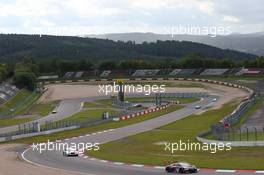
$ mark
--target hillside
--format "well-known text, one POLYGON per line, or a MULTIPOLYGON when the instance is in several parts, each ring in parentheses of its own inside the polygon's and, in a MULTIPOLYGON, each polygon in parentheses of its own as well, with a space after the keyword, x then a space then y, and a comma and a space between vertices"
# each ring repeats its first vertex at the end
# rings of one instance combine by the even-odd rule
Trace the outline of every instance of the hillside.
POLYGON ((228 49, 237 50, 243 52, 251 53, 252 54, 262 56, 264 55, 264 32, 257 32, 259 33, 243 34, 232 34, 223 36, 219 35, 215 37, 213 37, 206 35, 202 36, 196 35, 191 35, 177 34, 173 35, 167 34, 143 33, 118 33, 114 34, 96 35, 87 35, 87 37, 91 37, 105 39, 110 39, 116 41, 120 40, 121 41, 134 41, 137 43, 143 43, 144 41, 149 42, 155 42, 158 40, 163 40, 161 41, 170 40, 189 41, 206 44, 224 49, 228 49))
POLYGON ((16 62, 29 57, 39 60, 43 60, 56 58, 65 59, 88 59, 92 60, 109 59, 114 59, 147 58, 179 58, 194 54, 198 54, 202 57, 207 58, 211 58, 222 59, 227 58, 233 60, 243 60, 257 57, 255 55, 229 50, 225 50, 214 47, 208 45, 184 41, 158 41, 154 43, 147 43, 137 44, 130 42, 123 42, 119 41, 117 42, 110 40, 90 38, 58 36, 32 35, 0 35, 0 62, 16 62))

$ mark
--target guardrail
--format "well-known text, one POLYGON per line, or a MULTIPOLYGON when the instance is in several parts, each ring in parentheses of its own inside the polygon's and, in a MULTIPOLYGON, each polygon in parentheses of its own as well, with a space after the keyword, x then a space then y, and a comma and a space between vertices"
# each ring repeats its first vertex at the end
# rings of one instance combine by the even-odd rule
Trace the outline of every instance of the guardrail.
MULTIPOLYGON (((211 80, 203 79, 184 78, 131 78, 127 80, 170 80, 189 81, 196 81, 200 82, 211 83, 216 84, 223 85, 236 88, 244 89, 248 91, 249 92, 249 96, 251 96, 254 94, 252 90, 248 88, 243 86, 225 82, 211 80)), ((57 83, 62 83, 66 82, 68 83, 72 82, 94 81, 113 81, 113 79, 91 79, 86 80, 75 80, 59 81, 55 81, 47 82, 44 84, 57 83)), ((79 123, 79 126, 82 127, 97 124, 101 122, 105 122, 109 120, 99 120, 97 121, 90 122, 92 121, 90 121, 79 123)), ((7 138, 12 139, 13 135, 14 137, 14 133, 9 134, 11 135, 4 137, 7 138)), ((121 116, 126 119, 127 119, 132 117, 133 115, 132 113, 132 116, 121 116)), ((49 131, 50 130, 47 130, 44 129, 40 132, 38 133, 45 132, 49 131)), ((53 127, 50 131, 51 131, 59 128, 53 127)), ((71 125, 68 125, 63 128, 66 128, 71 127, 71 125)), ((32 134, 30 133, 26 133, 27 134, 32 134)), ((15 134, 16 136, 17 134, 17 133, 15 134)), ((25 132, 24 134, 22 135, 25 135, 25 132)), ((62 127, 61 129, 63 129, 62 127)), ((0 140, 1 142, 1 138, 0 140)))
POLYGON ((216 124, 212 125, 211 130, 212 135, 216 138, 220 140, 224 140, 225 139, 224 135, 226 134, 223 134, 230 131, 228 130, 231 130, 233 126, 237 124, 241 119, 243 116, 250 108, 255 102, 256 100, 254 95, 249 99, 244 101, 229 115, 225 117, 219 122, 216 124))

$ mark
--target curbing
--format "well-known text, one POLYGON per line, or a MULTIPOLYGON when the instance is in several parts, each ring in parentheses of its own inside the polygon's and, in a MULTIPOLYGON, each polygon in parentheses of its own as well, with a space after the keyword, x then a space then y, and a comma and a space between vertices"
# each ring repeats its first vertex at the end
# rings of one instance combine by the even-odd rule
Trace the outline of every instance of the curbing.
MULTIPOLYGON (((87 159, 91 161, 95 161, 96 163, 109 164, 117 166, 121 166, 125 167, 129 166, 129 167, 150 169, 157 170, 164 170, 165 166, 149 165, 130 163, 118 162, 106 160, 99 159, 85 155, 83 150, 80 150, 79 152, 79 156, 84 159, 87 159)), ((222 169, 218 169, 200 168, 202 169, 198 169, 200 174, 201 173, 238 173, 236 174, 243 173, 262 174, 264 174, 264 170, 238 170, 222 169)), ((54 142, 60 142, 73 140, 77 138, 88 137, 92 135, 101 134, 101 133, 110 132, 116 129, 107 129, 109 130, 100 131, 93 133, 88 134, 80 136, 68 138, 66 138, 62 140, 57 140, 54 142)), ((45 166, 33 162, 26 159, 24 155, 31 147, 33 145, 30 145, 30 147, 24 151, 21 155, 22 159, 31 164, 38 166, 45 167, 45 166)))
POLYGON ((124 120, 125 120, 136 117, 146 114, 155 112, 160 110, 165 109, 171 106, 173 104, 171 103, 165 105, 158 107, 157 107, 153 109, 148 109, 144 111, 134 113, 127 115, 126 115, 119 117, 119 119, 114 118, 113 120, 115 121, 124 120))

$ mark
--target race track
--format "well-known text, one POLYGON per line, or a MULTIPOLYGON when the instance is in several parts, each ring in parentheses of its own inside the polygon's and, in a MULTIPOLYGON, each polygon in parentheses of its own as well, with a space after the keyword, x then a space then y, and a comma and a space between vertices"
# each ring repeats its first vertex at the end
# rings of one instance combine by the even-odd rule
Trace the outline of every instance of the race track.
MULTIPOLYGON (((79 172, 90 174, 103 175, 144 175, 157 175, 164 174, 164 169, 158 168, 143 168, 139 165, 129 166, 118 164, 111 164, 105 163, 101 161, 96 161, 92 158, 82 157, 63 157, 61 151, 44 151, 41 155, 38 151, 34 151, 30 148, 22 153, 22 157, 27 161, 38 165, 79 172)), ((149 131, 154 129, 168 124, 186 117, 190 115, 199 112, 203 109, 198 110, 194 108, 197 104, 205 107, 212 102, 212 97, 208 97, 198 102, 188 105, 184 108, 179 110, 150 120, 135 124, 119 128, 106 132, 102 132, 97 134, 84 136, 80 137, 76 137, 64 142, 84 143, 89 142, 94 143, 98 143, 102 144, 108 142, 124 138, 133 135, 144 132, 149 131)))

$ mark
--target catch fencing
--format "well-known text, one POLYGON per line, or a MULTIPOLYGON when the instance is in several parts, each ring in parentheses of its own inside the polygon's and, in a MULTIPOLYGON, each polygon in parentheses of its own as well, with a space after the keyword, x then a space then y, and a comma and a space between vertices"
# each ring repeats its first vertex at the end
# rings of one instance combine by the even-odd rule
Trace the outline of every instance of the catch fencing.
MULTIPOLYGON (((237 132, 232 128, 235 128, 235 125, 239 123, 244 115, 251 107, 253 105, 256 103, 256 98, 255 94, 251 94, 253 95, 248 99, 244 100, 233 112, 233 113, 227 116, 222 120, 219 123, 212 125, 211 130, 211 132, 214 137, 215 138, 219 140, 224 140, 228 139, 230 135, 229 133, 232 132, 237 132)), ((239 129, 239 131, 241 130, 243 129, 239 129)))

